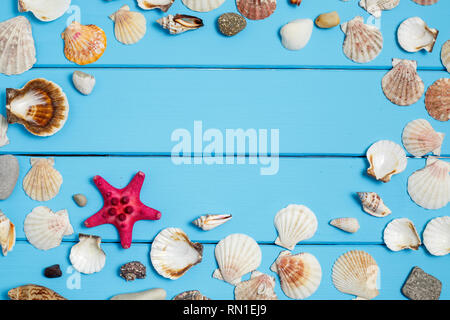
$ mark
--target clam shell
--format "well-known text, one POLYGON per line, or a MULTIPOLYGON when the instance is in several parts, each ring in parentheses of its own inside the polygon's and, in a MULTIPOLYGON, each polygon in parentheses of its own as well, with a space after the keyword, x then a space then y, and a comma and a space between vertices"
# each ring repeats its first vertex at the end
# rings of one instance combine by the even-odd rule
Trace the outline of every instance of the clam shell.
POLYGON ((191 10, 198 12, 208 12, 213 10, 221 6, 225 1, 226 0, 182 0, 183 4, 188 8, 191 10))
POLYGON ((427 90, 425 97, 425 105, 428 112, 430 116, 437 120, 442 121, 448 121, 450 118, 450 78, 441 78, 432 84, 427 90))
POLYGON ((367 213, 373 216, 380 217, 384 217, 392 213, 390 209, 386 206, 380 196, 374 192, 359 192, 357 193, 362 205, 362 209, 367 213))
POLYGON ((440 0, 411 0, 418 4, 426 6, 424 5, 431 5, 436 3, 440 0))
POLYGON ((157 21, 163 28, 169 30, 169 34, 177 34, 185 32, 190 30, 194 30, 199 28, 203 26, 203 21, 199 18, 193 16, 176 14, 175 16, 169 15, 158 20, 157 21))
POLYGON ((330 225, 340 229, 349 233, 355 233, 359 230, 360 226, 358 220, 355 218, 345 217, 343 218, 337 218, 330 221, 330 225))
POLYGON ((122 43, 127 45, 136 43, 143 38, 146 32, 146 20, 144 15, 138 12, 130 11, 129 5, 124 5, 116 12, 109 16, 115 23, 115 36, 118 41, 122 43))
POLYGON ((74 71, 73 75, 72 76, 72 80, 75 87, 79 92, 85 95, 89 95, 92 91, 94 87, 96 82, 95 77, 87 73, 80 71, 74 71))
POLYGON ((332 274, 332 281, 337 290, 349 294, 354 295, 358 298, 369 299, 369 300, 375 298, 379 293, 377 286, 377 279, 379 271, 379 268, 376 262, 371 255, 366 252, 358 250, 352 250, 340 256, 333 265, 332 274))
POLYGON ((289 297, 293 299, 305 299, 312 295, 318 288, 321 282, 322 272, 320 264, 313 254, 307 253, 301 253, 293 255, 288 251, 282 251, 271 267, 272 271, 276 272, 279 276, 282 290, 289 297))
POLYGON ((404 146, 407 151, 416 157, 420 157, 425 155, 430 152, 438 156, 440 155, 441 150, 441 146, 444 138, 444 134, 436 132, 428 121, 424 119, 418 119, 410 122, 406 125, 403 131, 402 137, 402 141, 404 146))
POLYGON ((106 255, 101 248, 101 239, 99 236, 82 234, 80 232, 79 237, 79 242, 72 247, 71 249, 69 258, 75 270, 81 273, 90 274, 101 271, 105 265, 106 259, 106 255))
POLYGON ((183 230, 176 228, 166 228, 159 233, 155 238, 152 244, 150 255, 153 266, 158 273, 164 277, 174 280, 179 278, 185 274, 190 268, 202 261, 203 249, 203 245, 199 243, 195 243, 191 242, 183 230))
POLYGON ((396 7, 397 7, 400 2, 400 0, 360 0, 359 5, 372 15, 377 18, 381 17, 381 14, 383 10, 390 10, 396 7))
POLYGON ((36 61, 36 51, 30 22, 23 16, 18 16, 0 23, 0 73, 8 75, 14 75, 21 74, 32 68, 36 61))
POLYGON ((390 250, 394 251, 398 251, 406 249, 418 250, 421 244, 420 236, 419 236, 415 227, 412 221, 406 218, 402 218, 398 219, 395 219, 389 223, 386 227, 384 231, 384 241, 386 245, 390 250))
POLYGON ((174 0, 137 0, 138 6, 142 9, 146 10, 159 9, 164 12, 167 12, 174 2, 174 0))
POLYGON ((5 256, 12 250, 15 244, 16 236, 15 227, 13 223, 8 219, 4 213, 0 210, 0 245, 2 249, 2 254, 5 256))
POLYGON ((309 41, 312 33, 313 27, 313 21, 310 19, 298 19, 293 21, 292 21, 282 27, 280 31, 282 45, 289 50, 299 50, 305 47, 309 41))
POLYGON ((345 23, 341 24, 341 29, 346 35, 343 45, 344 54, 353 61, 359 63, 366 63, 375 59, 380 53, 383 47, 383 38, 381 32, 374 26, 366 24, 361 16, 356 16, 355 18, 345 23))
POLYGON ((35 17, 39 20, 49 22, 57 19, 63 15, 68 9, 72 0, 18 0, 18 8, 19 12, 32 12, 35 17))
POLYGON ((274 291, 275 285, 275 278, 257 271, 253 271, 250 280, 240 282, 236 286, 234 291, 235 295, 235 300, 278 300, 277 296, 274 291))
POLYGON ((30 158, 30 162, 32 167, 23 180, 23 188, 27 195, 34 200, 41 201, 47 201, 53 198, 58 194, 63 181, 61 174, 54 168, 54 158, 30 158))
POLYGON ((266 18, 270 16, 275 10, 277 5, 275 0, 236 0, 236 5, 240 13, 247 18, 251 20, 261 20, 266 18))
POLYGON ((279 211, 276 215, 274 221, 275 226, 278 232, 278 236, 274 243, 289 250, 292 250, 298 242, 311 238, 317 230, 318 224, 316 216, 310 209, 303 205, 298 205, 292 204, 287 207, 279 211))
POLYGON ((8 297, 12 300, 68 300, 54 291, 48 288, 42 286, 31 284, 26 285, 14 288, 8 291, 8 297))
POLYGON ((205 231, 208 231, 213 229, 221 225, 230 220, 231 220, 232 216, 231 214, 208 214, 203 216, 202 216, 192 222, 195 225, 201 229, 205 231))
POLYGON ((433 255, 438 256, 442 256, 446 255, 450 253, 450 216, 444 216, 432 219, 427 225, 424 231, 423 236, 424 240, 424 244, 428 251, 433 255))
POLYGON ((189 290, 191 291, 186 291, 179 294, 172 299, 173 300, 211 300, 211 299, 201 294, 200 291, 196 290, 189 290))
POLYGON ((450 40, 447 40, 443 45, 441 49, 441 59, 442 63, 449 73, 450 71, 450 40))
POLYGON ((397 32, 397 39, 400 46, 406 51, 411 52, 415 52, 419 51, 423 49, 429 52, 432 52, 438 33, 438 30, 428 27, 426 23, 419 17, 412 17, 403 21, 400 25, 397 32))
POLYGON ((255 240, 244 234, 231 234, 220 241, 216 246, 215 251, 215 255, 219 268, 214 272, 213 277, 227 282, 234 285, 240 282, 242 276, 257 269, 261 263, 262 255, 261 250, 255 240))
POLYGON ((24 224, 24 232, 29 242, 38 249, 43 250, 47 250, 60 246, 63 236, 65 236, 73 234, 73 229, 70 223, 67 210, 62 210, 55 213, 50 209, 44 206, 40 206, 35 208, 26 216, 24 224))
POLYGON ((7 120, 6 119, 3 115, 0 114, 0 147, 4 146, 8 144, 9 144, 9 140, 7 136, 8 124, 7 120))
POLYGON ((392 176, 402 172, 406 169, 407 163, 406 153, 405 152, 400 145, 388 140, 381 140, 371 145, 367 152, 366 156, 371 166, 367 170, 368 174, 378 180, 385 182, 389 182, 392 176))

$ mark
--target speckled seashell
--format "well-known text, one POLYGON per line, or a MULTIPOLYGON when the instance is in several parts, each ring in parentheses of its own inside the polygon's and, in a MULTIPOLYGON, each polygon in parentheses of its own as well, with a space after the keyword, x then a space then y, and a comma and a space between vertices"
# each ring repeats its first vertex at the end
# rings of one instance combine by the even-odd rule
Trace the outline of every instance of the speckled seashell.
POLYGON ((427 90, 425 97, 425 101, 426 109, 431 117, 439 121, 448 121, 450 118, 450 78, 441 78, 432 84, 427 90))
POLYGON ((434 4, 438 2, 440 0, 411 0, 414 1, 416 3, 420 5, 424 5, 425 6, 434 4))
POLYGON ((386 206, 380 196, 374 192, 357 192, 358 196, 361 202, 362 208, 365 212, 373 216, 378 217, 384 217, 389 215, 393 212, 386 206))
POLYGON ((221 6, 225 1, 226 0, 182 0, 183 4, 188 8, 191 10, 198 12, 208 12, 213 10, 221 6))
POLYGON ((275 0, 236 0, 236 5, 240 13, 246 17, 251 20, 261 20, 266 18, 270 16, 275 10, 277 5, 275 0))
POLYGON ((446 68, 447 72, 450 72, 450 40, 447 40, 443 45, 441 49, 441 61, 444 67, 446 68))
POLYGON ((38 285, 30 284, 14 288, 8 291, 8 295, 11 300, 68 300, 54 291, 48 288, 38 285))
POLYGON ((136 43, 143 38, 146 32, 146 20, 144 15, 138 12, 130 11, 129 5, 124 5, 117 11, 109 16, 115 23, 115 36, 118 41, 122 43, 127 45, 136 43))
POLYGON ((177 34, 185 32, 190 30, 194 30, 199 28, 203 26, 203 21, 199 18, 193 16, 176 14, 175 16, 169 15, 158 20, 157 21, 163 28, 169 30, 169 34, 177 34))
POLYGON ((141 262, 137 261, 132 261, 121 266, 120 271, 120 277, 121 277, 127 281, 133 281, 136 279, 145 279, 146 275, 146 268, 141 262))
POLYGON ((438 256, 442 256, 446 255, 450 253, 450 216, 445 216, 441 217, 435 218, 428 223, 424 231, 423 236, 424 240, 424 244, 428 251, 433 255, 438 256))
POLYGON ((138 6, 142 9, 146 10, 159 9, 164 12, 167 12, 174 2, 174 0, 137 0, 138 6))
POLYGON ((411 52, 415 52, 419 51, 423 49, 429 52, 432 52, 436 39, 438 35, 438 30, 428 27, 426 23, 422 19, 418 17, 412 17, 403 21, 400 25, 397 32, 397 39, 400 46, 406 51, 411 52))
POLYGON ((390 10, 396 7, 397 7, 400 2, 400 0, 360 0, 359 5, 375 17, 378 18, 380 17, 383 10, 390 10))
POLYGON ((431 152, 439 157, 441 150, 441 146, 444 138, 444 134, 436 132, 428 121, 424 119, 418 119, 410 122, 406 125, 403 131, 402 137, 402 141, 404 146, 407 151, 416 157, 421 157, 431 152))
POLYGON ((366 156, 369 162, 370 166, 367 170, 367 173, 374 178, 383 182, 389 182, 392 176, 402 172, 406 169, 407 163, 407 158, 405 152, 400 145, 388 140, 381 140, 369 146, 371 147, 367 151, 366 156))
POLYGON ((398 219, 395 219, 388 224, 385 229, 383 235, 384 241, 386 245, 390 250, 394 251, 398 251, 406 249, 418 250, 421 244, 420 236, 419 236, 415 227, 412 221, 406 218, 402 218, 398 219))
POLYGON ((8 124, 7 120, 6 119, 3 115, 0 114, 0 147, 4 146, 8 144, 9 144, 9 140, 7 136, 8 124))
POLYGON ((73 75, 72 76, 72 80, 75 87, 78 91, 84 95, 90 95, 93 90, 96 83, 96 81, 95 77, 87 73, 80 71, 74 71, 73 75))
POLYGON ((201 294, 200 291, 196 290, 189 290, 191 291, 186 291, 179 294, 172 299, 174 300, 211 300, 211 299, 201 294))
POLYGON ((355 218, 346 217, 342 218, 337 218, 330 221, 330 225, 349 233, 355 233, 359 230, 360 226, 358 220, 355 218))
POLYGON ((63 181, 61 174, 54 168, 54 158, 30 158, 30 162, 32 167, 23 180, 23 189, 28 196, 34 200, 39 201, 47 201, 53 198, 58 194, 63 181))
POLYGON ((258 271, 253 271, 251 275, 250 280, 243 281, 237 284, 234 291, 235 295, 235 300, 278 300, 277 296, 274 291, 275 285, 275 278, 271 276, 262 273, 258 271))
POLYGON ((19 12, 26 12, 31 11, 36 18, 42 21, 48 22, 55 20, 64 15, 64 14, 69 8, 71 0, 18 0, 18 8, 19 12))
POLYGON ((205 231, 208 231, 213 229, 221 225, 230 220, 231 220, 232 216, 231 214, 208 214, 203 216, 202 216, 191 222, 195 225, 201 229, 205 231))
POLYGON ((4 213, 0 210, 0 244, 2 251, 3 256, 7 256, 8 252, 12 251, 13 248, 15 244, 16 236, 15 227, 13 223, 8 219, 4 213))
POLYGON ((116 295, 110 298, 110 300, 124 300, 128 301, 129 300, 165 300, 167 295, 165 290, 161 288, 156 288, 152 289, 143 291, 128 293, 116 295))
POLYGON ((71 249, 69 258, 75 270, 81 273, 87 274, 91 274, 102 270, 105 264, 106 260, 106 256, 105 252, 101 248, 101 239, 99 236, 82 234, 80 232, 79 237, 79 242, 72 247, 71 249))

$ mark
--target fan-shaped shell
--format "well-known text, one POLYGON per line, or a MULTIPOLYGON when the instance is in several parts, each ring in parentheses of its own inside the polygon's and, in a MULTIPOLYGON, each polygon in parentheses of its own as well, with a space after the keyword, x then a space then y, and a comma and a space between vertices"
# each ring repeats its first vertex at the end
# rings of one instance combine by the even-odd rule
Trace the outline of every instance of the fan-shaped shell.
POLYGON ((235 285, 241 281, 241 277, 246 274, 257 269, 261 263, 262 255, 261 250, 255 240, 244 234, 231 234, 220 241, 215 248, 215 255, 219 268, 214 273, 212 277, 223 280, 231 284, 235 285))
POLYGON ((80 232, 79 237, 79 242, 71 248, 69 259, 76 271, 87 274, 91 274, 102 270, 105 264, 106 260, 106 255, 101 248, 101 239, 99 236, 82 234, 80 232))
POLYGON ((189 290, 191 291, 186 291, 179 294, 172 299, 174 300, 211 300, 211 299, 203 295, 200 291, 196 290, 189 290))
POLYGON ((382 80, 382 88, 385 95, 392 103, 402 106, 407 106, 416 103, 424 93, 424 83, 417 73, 417 62, 413 60, 392 59, 393 69, 384 76, 382 80))
POLYGON ((137 0, 138 4, 138 6, 142 9, 146 10, 159 9, 164 12, 167 12, 174 2, 174 0, 137 0))
POLYGON ((205 231, 208 231, 213 229, 221 225, 230 220, 231 220, 232 216, 231 214, 208 214, 203 216, 202 216, 192 222, 195 225, 201 229, 205 231))
POLYGON ((418 4, 426 6, 424 5, 431 5, 436 3, 440 0, 411 0, 418 4))
POLYGON ((292 250, 298 242, 311 238, 316 232, 318 225, 317 219, 314 213, 307 207, 303 205, 298 205, 292 204, 287 207, 279 211, 276 215, 274 221, 275 226, 278 232, 278 236, 275 242, 278 245, 290 250, 292 250))
POLYGON ((24 224, 24 232, 29 242, 38 249, 43 250, 48 250, 59 246, 62 240, 63 236, 65 236, 73 234, 73 229, 70 223, 67 210, 62 210, 55 213, 50 209, 44 206, 40 206, 35 208, 26 216, 24 224))
POLYGON ((448 121, 450 118, 450 78, 441 78, 432 84, 427 90, 425 97, 425 102, 426 108, 430 116, 437 120, 442 121, 448 121))
POLYGON ((432 219, 427 225, 425 229, 423 234, 424 240, 424 244, 428 251, 432 254, 436 256, 442 256, 446 255, 450 253, 450 216, 444 216, 432 219))
POLYGON ((0 210, 0 245, 2 249, 2 254, 5 256, 12 250, 15 244, 16 236, 15 227, 13 223, 8 219, 4 213, 0 210))
POLYGON ((58 85, 45 79, 35 79, 30 81, 21 89, 6 89, 6 100, 7 119, 9 123, 18 123, 24 125, 27 130, 31 133, 38 136, 51 136, 60 130, 64 125, 68 117, 69 110, 69 106, 66 95, 58 85))
POLYGON ((449 73, 450 71, 450 40, 447 40, 443 45, 441 49, 441 59, 442 63, 449 73))
POLYGON ((21 74, 32 68, 36 61, 36 51, 30 22, 23 16, 18 16, 0 23, 0 73, 8 75, 14 75, 21 74))
POLYGON ((193 16, 177 14, 174 17, 172 14, 157 20, 157 23, 161 25, 164 29, 168 29, 170 34, 177 34, 185 32, 190 30, 194 30, 199 28, 203 26, 203 21, 199 18, 193 16))
POLYGON ((406 169, 407 163, 406 153, 405 152, 400 145, 388 140, 381 140, 371 145, 367 152, 366 156, 371 166, 367 170, 368 174, 378 180, 388 183, 393 175, 400 173, 406 169))
POLYGON ((18 8, 19 12, 26 12, 30 11, 38 19, 46 22, 55 20, 62 16, 68 9, 72 0, 18 0, 18 8))
POLYGON ((261 20, 266 18, 270 16, 275 11, 276 7, 276 0, 236 0, 236 5, 240 13, 246 17, 251 20, 261 20))
POLYGON ((376 262, 372 256, 366 252, 358 250, 352 250, 340 256, 333 265, 332 274, 333 283, 337 290, 349 294, 354 295, 358 298, 368 299, 372 299, 378 295, 377 282, 379 268, 376 262))
POLYGON ((7 120, 6 119, 3 115, 0 114, 0 147, 4 146, 8 144, 9 144, 9 140, 7 136, 8 124, 7 120))
POLYGON ((398 6, 400 0, 361 0, 359 3, 360 6, 375 17, 378 18, 381 16, 381 12, 384 10, 390 10, 398 6))
POLYGON ((27 195, 34 200, 41 201, 47 201, 55 197, 59 192, 63 179, 61 175, 54 167, 54 158, 30 158, 30 162, 32 167, 23 180, 23 188, 27 195))
POLYGON ((159 233, 155 238, 152 245, 150 255, 153 266, 158 273, 164 277, 174 280, 179 278, 187 272, 192 267, 202 261, 203 249, 203 245, 198 243, 191 242, 185 232, 178 228, 166 228, 159 233))
POLYGON ((371 61, 379 55, 383 47, 383 38, 381 32, 374 26, 366 24, 361 16, 356 16, 355 18, 347 22, 341 24, 341 29, 346 35, 343 45, 344 54, 353 61, 359 63, 366 63, 371 61))
POLYGON ((354 233, 358 231, 360 227, 358 220, 355 218, 345 217, 343 218, 337 218, 330 221, 330 225, 340 229, 349 233, 354 233))
POLYGON ((257 271, 253 271, 250 280, 240 282, 236 286, 234 291, 235 295, 235 300, 276 300, 278 299, 274 291, 275 285, 275 278, 257 271))
POLYGON ((436 132, 428 121, 424 119, 418 119, 410 122, 406 125, 403 131, 402 137, 402 141, 405 148, 408 152, 417 157, 423 156, 430 152, 438 156, 440 155, 441 150, 441 146, 444 138, 444 134, 436 132))
POLYGON ((143 38, 146 32, 146 20, 144 15, 138 12, 130 11, 129 5, 124 5, 116 12, 109 16, 115 23, 115 35, 117 40, 122 43, 127 45, 136 43, 143 38))
POLYGON ((379 217, 384 217, 391 214, 391 210, 386 206, 380 196, 374 192, 357 192, 358 196, 361 202, 363 210, 367 213, 374 216, 379 217))
POLYGON ((421 241, 416 229, 412 221, 406 218, 402 218, 398 219, 395 219, 389 223, 386 227, 384 231, 384 241, 386 245, 390 250, 394 251, 398 251, 406 249, 410 249, 417 250, 421 244, 421 241))
POLYGON ((62 38, 65 42, 64 52, 67 59, 79 65, 84 65, 92 63, 98 60, 103 54, 106 49, 107 41, 105 33, 102 29, 95 25, 81 25, 78 21, 73 21, 65 30, 62 34, 62 38))
POLYGON ((322 272, 320 264, 313 254, 307 253, 301 253, 293 255, 288 251, 282 251, 271 267, 272 271, 276 272, 279 276, 282 290, 289 297, 293 299, 305 299, 312 295, 318 288, 321 282, 322 272))
POLYGON ((221 6, 225 1, 226 0, 182 0, 183 4, 188 8, 191 10, 198 12, 208 12, 213 10, 221 6))
POLYGON ((426 23, 419 17, 412 17, 403 21, 400 25, 397 32, 397 38, 398 42, 402 48, 406 51, 411 52, 415 52, 419 51, 423 49, 429 52, 432 52, 438 33, 438 30, 428 27, 426 23))

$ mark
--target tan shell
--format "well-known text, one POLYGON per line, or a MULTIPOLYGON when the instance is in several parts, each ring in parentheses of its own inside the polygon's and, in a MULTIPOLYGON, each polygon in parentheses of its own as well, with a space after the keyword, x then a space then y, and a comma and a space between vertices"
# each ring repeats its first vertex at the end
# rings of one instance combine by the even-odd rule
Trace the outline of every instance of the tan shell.
POLYGON ((200 291, 196 290, 189 290, 191 291, 186 291, 179 294, 172 299, 174 300, 211 300, 211 299, 201 294, 200 291))
POLYGON ((378 18, 381 16, 381 12, 384 10, 390 10, 398 6, 400 2, 400 0, 360 0, 359 5, 375 17, 378 18))
POLYGON ((358 220, 355 218, 345 217, 343 218, 337 218, 330 221, 330 225, 347 232, 350 233, 355 233, 359 230, 360 226, 358 220))
POLYGON ((273 14, 275 10, 277 5, 275 0, 236 0, 236 5, 240 13, 247 18, 251 20, 261 20, 266 18, 273 14))
POLYGON ((8 219, 0 209, 0 245, 2 250, 2 254, 7 257, 8 252, 12 251, 13 248, 15 244, 16 236, 15 227, 13 223, 8 219))
POLYGON ((367 213, 373 216, 378 217, 384 217, 389 215, 393 212, 386 206, 380 196, 374 192, 359 192, 357 193, 362 205, 362 209, 367 213))
POLYGON ((142 9, 146 10, 159 9, 164 12, 167 12, 174 2, 174 0, 137 0, 138 4, 138 6, 142 9))
POLYGON ((41 201, 47 201, 53 198, 58 194, 63 181, 61 174, 54 168, 54 158, 30 158, 30 162, 32 167, 23 180, 23 188, 27 195, 34 200, 41 201))
POLYGON ((441 78, 432 84, 427 90, 425 97, 425 102, 426 108, 430 116, 437 120, 442 121, 448 121, 450 118, 450 78, 441 78))
POLYGON ((444 138, 444 134, 436 132, 428 121, 424 119, 418 119, 410 122, 406 125, 403 131, 402 137, 402 141, 404 146, 407 151, 416 157, 421 157, 431 152, 439 157, 441 150, 441 146, 444 138))
POLYGON ((129 5, 124 5, 116 12, 109 16, 115 23, 115 35, 117 40, 122 43, 127 45, 136 43, 143 38, 146 32, 146 20, 144 15, 138 12, 130 11, 129 5))
POLYGON ((205 231, 208 231, 213 229, 225 223, 230 220, 231 220, 232 216, 231 214, 208 214, 203 216, 202 216, 192 222, 195 225, 201 229, 205 231))
POLYGON ((449 73, 450 71, 450 40, 447 40, 443 45, 441 49, 441 59, 442 63, 449 73))
POLYGON ((190 30, 194 30, 199 28, 203 26, 203 22, 202 19, 193 16, 176 14, 175 16, 169 15, 160 19, 156 21, 159 24, 165 29, 169 30, 169 34, 177 34, 185 32, 190 30))
POLYGON ((431 5, 436 3, 440 0, 411 0, 418 4, 426 6, 424 5, 431 5))
POLYGON ((11 300, 68 300, 54 291, 46 287, 32 284, 26 285, 14 288, 8 291, 8 295, 11 300))
POLYGON ((277 296, 274 291, 275 285, 275 278, 262 273, 258 271, 253 271, 250 280, 240 282, 236 286, 234 291, 235 295, 235 300, 278 300, 277 296))

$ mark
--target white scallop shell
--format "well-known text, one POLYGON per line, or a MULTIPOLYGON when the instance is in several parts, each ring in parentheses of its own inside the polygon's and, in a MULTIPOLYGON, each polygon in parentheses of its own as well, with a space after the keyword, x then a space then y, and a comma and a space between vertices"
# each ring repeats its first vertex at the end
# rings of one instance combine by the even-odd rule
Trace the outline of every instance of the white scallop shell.
POLYGON ((91 274, 102 270, 105 264, 106 260, 106 256, 105 252, 101 248, 101 237, 93 235, 79 234, 79 242, 72 247, 71 249, 69 258, 75 270, 81 273, 87 274, 91 274))
POLYGON ((15 227, 13 223, 8 219, 4 213, 0 210, 0 245, 2 249, 2 254, 5 256, 12 250, 15 244, 16 236, 15 227))
POLYGON ((199 12, 208 12, 213 10, 221 6, 225 1, 226 0, 182 0, 183 4, 188 8, 191 10, 199 12))
POLYGON ((371 255, 366 252, 358 250, 352 250, 340 256, 333 265, 332 274, 333 283, 337 290, 349 294, 354 295, 358 298, 368 299, 372 299, 378 295, 377 282, 379 268, 376 262, 371 255))
POLYGON ((216 246, 215 251, 215 255, 219 268, 215 270, 213 277, 227 282, 234 285, 240 282, 242 276, 257 269, 261 263, 262 255, 261 250, 254 239, 244 234, 231 234, 220 241, 216 246))
POLYGON ((428 158, 426 164, 425 168, 418 170, 411 175, 408 180, 408 191, 409 195, 414 202, 425 209, 438 209, 446 206, 450 200, 450 178, 449 174, 450 170, 450 164, 447 162, 433 158, 428 158))
POLYGON ((378 18, 380 17, 383 10, 390 10, 398 6, 400 0, 360 0, 359 5, 375 17, 378 18))
POLYGON ((345 217, 343 218, 337 218, 330 221, 330 225, 340 229, 349 233, 354 233, 358 231, 360 227, 358 220, 355 218, 345 217))
POLYGON ((187 272, 192 267, 202 261, 203 245, 191 242, 185 232, 178 228, 165 228, 155 238, 152 244, 150 256, 153 266, 158 273, 164 277, 174 280, 179 278, 187 272))
POLYGON ((384 217, 392 213, 390 209, 386 206, 381 198, 377 193, 373 192, 357 192, 358 196, 361 202, 362 208, 365 212, 373 216, 378 217, 384 217))
POLYGON ((424 240, 424 244, 428 251, 433 255, 438 256, 442 256, 446 255, 450 253, 450 216, 445 216, 441 217, 435 218, 428 223, 424 231, 423 236, 424 240))
POLYGON ((450 72, 450 40, 447 40, 443 45, 441 49, 441 61, 444 66, 447 70, 447 72, 450 72))
POLYGON ((418 250, 421 244, 420 236, 419 236, 415 227, 412 221, 406 218, 402 218, 398 219, 395 219, 389 223, 386 227, 384 231, 384 241, 386 245, 390 250, 394 251, 398 251, 408 249, 418 250))
POLYGON ((141 9, 148 10, 156 9, 157 8, 163 11, 163 12, 167 12, 174 2, 174 0, 137 0, 138 5, 141 9))
POLYGON ((34 200, 41 201, 47 201, 55 197, 59 192, 63 179, 61 175, 54 167, 54 158, 30 158, 30 162, 32 167, 23 180, 23 188, 27 195, 34 200))
POLYGON ((296 19, 284 25, 280 30, 281 41, 283 46, 289 50, 299 50, 305 47, 309 41, 311 37, 314 23, 311 19, 296 19))
POLYGON ((426 23, 419 17, 412 17, 403 21, 400 25, 397 32, 397 36, 398 42, 403 49, 409 52, 415 52, 419 51, 423 49, 429 52, 432 52, 438 33, 438 30, 428 27, 426 23))
POLYGON ((278 232, 278 237, 274 243, 289 250, 292 250, 298 242, 311 238, 316 232, 318 225, 317 219, 314 213, 307 207, 303 205, 299 205, 291 204, 277 213, 274 220, 275 226, 278 232))
POLYGON ((278 300, 277 296, 274 291, 275 285, 275 278, 266 274, 264 274, 258 271, 253 271, 251 275, 250 280, 239 282, 236 286, 234 291, 235 295, 235 300, 278 300))
POLYGON ((441 147, 445 134, 436 132, 428 121, 424 119, 418 119, 410 122, 406 125, 403 131, 402 137, 402 141, 404 146, 407 151, 416 157, 420 157, 425 155, 430 152, 438 156, 439 156, 441 151, 441 147))
POLYGON ((71 0, 18 0, 18 8, 19 12, 32 12, 35 17, 39 20, 49 22, 57 19, 63 15, 69 8, 71 0))
POLYGON ((4 146, 8 144, 9 144, 9 140, 7 136, 8 124, 7 120, 6 119, 3 115, 0 114, 0 147, 4 146))
POLYGON ((40 206, 35 208, 26 216, 24 224, 24 232, 29 242, 38 249, 43 250, 47 250, 60 246, 63 236, 65 236, 73 234, 73 229, 70 223, 67 210, 62 210, 55 213, 50 209, 44 206, 40 206))
POLYGON ((143 38, 146 32, 146 20, 144 15, 138 12, 130 11, 129 5, 124 5, 117 11, 109 16, 115 23, 115 36, 118 41, 124 44, 130 45, 136 43, 143 38))
POLYGON ((305 299, 312 295, 318 288, 321 282, 322 274, 322 270, 320 264, 314 255, 307 253, 301 253, 293 255, 288 251, 281 252, 276 261, 272 264, 271 269, 279 275, 282 290, 287 296, 293 299, 305 299))
POLYGON ((406 153, 405 152, 400 145, 388 140, 381 140, 371 145, 367 152, 366 156, 371 166, 367 169, 367 173, 375 178, 384 182, 390 181, 392 175, 400 173, 406 169, 407 163, 406 153))
POLYGON ((85 95, 89 95, 92 92, 95 85, 96 81, 95 77, 87 73, 80 71, 74 71, 73 75, 72 76, 72 80, 75 87, 79 92, 85 95))
POLYGON ((192 222, 195 225, 201 229, 205 231, 208 231, 213 229, 221 225, 230 220, 231 220, 232 216, 231 214, 208 214, 203 216, 202 216, 192 222))

